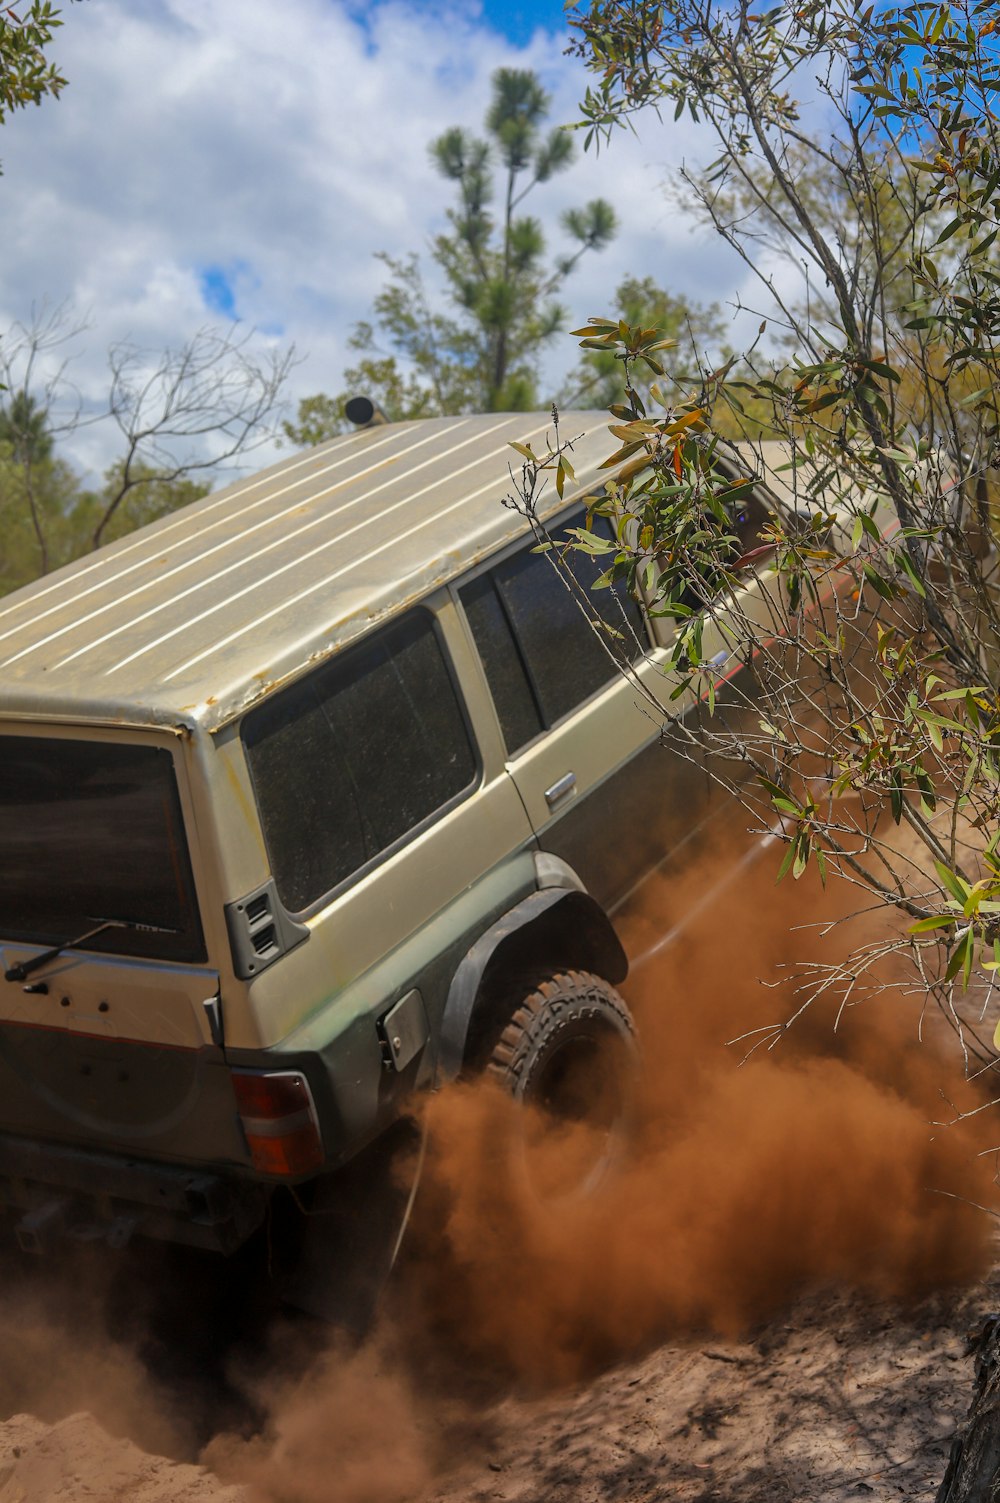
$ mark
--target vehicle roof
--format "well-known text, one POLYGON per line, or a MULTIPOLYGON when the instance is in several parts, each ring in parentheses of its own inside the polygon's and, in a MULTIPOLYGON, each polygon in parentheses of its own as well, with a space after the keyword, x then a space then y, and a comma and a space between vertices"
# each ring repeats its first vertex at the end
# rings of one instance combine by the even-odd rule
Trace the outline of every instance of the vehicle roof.
MULTIPOLYGON (((543 454, 552 416, 541 413, 442 418, 386 424, 352 432, 242 479, 51 574, 0 600, 0 711, 6 714, 54 715, 151 724, 201 724, 216 729, 274 686, 347 642, 377 621, 449 580, 528 527, 523 518, 500 503, 513 489, 510 470, 521 463, 510 442, 528 442, 543 454)), ((601 464, 613 446, 606 412, 561 414, 560 435, 573 441, 574 495, 593 488, 601 464)), ((549 478, 539 512, 545 516, 561 504, 549 478)))
MULTIPOLYGON (((540 455, 553 428, 550 414, 498 414, 399 422, 354 431, 238 481, 0 599, 0 714, 219 729, 272 688, 348 642, 376 622, 421 598, 528 529, 524 517, 500 504, 514 489, 511 473, 521 463, 510 442, 529 442, 540 455)), ((538 508, 542 517, 604 480, 599 468, 613 446, 606 411, 561 413, 560 436, 573 441, 574 482, 561 503, 549 477, 538 508)))

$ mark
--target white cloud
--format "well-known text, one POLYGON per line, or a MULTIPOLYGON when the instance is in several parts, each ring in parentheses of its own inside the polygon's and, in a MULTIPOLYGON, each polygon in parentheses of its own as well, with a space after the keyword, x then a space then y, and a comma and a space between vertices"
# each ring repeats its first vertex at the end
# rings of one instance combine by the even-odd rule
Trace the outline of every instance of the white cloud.
MULTIPOLYGON (((205 271, 217 267, 227 274, 239 319, 296 343, 303 357, 289 394, 338 389, 350 325, 368 314, 383 274, 373 252, 422 249, 442 223, 450 192, 428 164, 427 143, 450 123, 480 127, 493 70, 502 64, 537 68, 554 97, 554 120, 572 120, 585 76, 564 54, 561 40, 540 32, 520 50, 480 24, 472 1, 429 13, 396 0, 355 11, 337 0, 87 0, 66 6, 55 55, 71 83, 60 100, 13 117, 0 135, 4 252, 0 266, 0 330, 28 317, 32 304, 65 302, 91 324, 73 375, 87 397, 101 392, 106 348, 120 338, 157 348, 175 345, 218 316, 206 305, 205 271)), ((622 131, 610 151, 584 157, 533 200, 533 211, 554 224, 561 209, 601 194, 615 202, 623 228, 609 252, 583 260, 566 293, 571 328, 591 314, 611 310, 613 289, 624 274, 651 275, 673 290, 708 299, 726 299, 744 279, 741 269, 705 231, 695 235, 661 193, 670 168, 699 148, 689 126, 660 126, 650 117, 637 140, 622 131)), ((113 433, 93 428, 79 440, 77 462, 100 468, 113 454, 113 433)), ((552 363, 569 366, 576 352, 568 338, 552 363)))

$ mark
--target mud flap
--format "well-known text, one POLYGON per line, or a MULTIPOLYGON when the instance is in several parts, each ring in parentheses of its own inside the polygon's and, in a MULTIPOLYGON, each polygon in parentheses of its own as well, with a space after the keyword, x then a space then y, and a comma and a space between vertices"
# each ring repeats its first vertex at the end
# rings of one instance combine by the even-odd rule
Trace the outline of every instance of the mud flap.
POLYGON ((425 1131, 410 1120, 397 1123, 342 1169, 317 1181, 307 1207, 302 1242, 293 1267, 282 1279, 280 1295, 290 1305, 361 1338, 369 1329, 400 1251, 415 1200, 424 1163, 425 1131))

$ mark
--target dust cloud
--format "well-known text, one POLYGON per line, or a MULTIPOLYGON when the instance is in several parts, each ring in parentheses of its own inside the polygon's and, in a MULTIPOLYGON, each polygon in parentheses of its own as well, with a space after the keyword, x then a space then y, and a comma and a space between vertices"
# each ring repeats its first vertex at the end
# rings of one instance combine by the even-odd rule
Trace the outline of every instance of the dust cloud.
POLYGON ((420 1494, 429 1484, 435 1472, 433 1438, 437 1427, 420 1405, 388 1339, 376 1337, 356 1352, 333 1346, 296 1377, 258 1379, 256 1397, 270 1414, 265 1428, 255 1436, 219 1435, 204 1451, 201 1460, 227 1482, 247 1485, 252 1503, 401 1503, 420 1494))
POLYGON ((0 1305, 0 1418, 28 1413, 50 1424, 85 1410, 111 1435, 128 1436, 146 1451, 177 1455, 191 1451, 195 1444, 186 1401, 171 1399, 140 1356, 138 1341, 111 1333, 107 1281, 89 1260, 71 1255, 58 1268, 48 1265, 29 1271, 26 1281, 6 1279, 0 1305))
MULTIPOLYGON (((276 1323, 229 1354, 226 1380, 244 1401, 231 1424, 218 1412, 207 1447, 190 1415, 199 1402, 192 1386, 167 1384, 142 1335, 143 1309, 133 1309, 137 1335, 110 1339, 102 1322, 111 1291, 94 1291, 91 1316, 80 1313, 80 1282, 67 1280, 61 1303, 49 1294, 10 1293, 0 1303, 0 1402, 4 1416, 27 1410, 51 1421, 85 1407, 110 1431, 150 1449, 210 1466, 200 1498, 228 1500, 230 1486, 253 1503, 399 1503, 424 1495, 489 1428, 491 1408, 512 1387, 533 1392, 575 1383, 661 1342, 738 1335, 780 1313, 805 1289, 826 1287, 903 1300, 978 1277, 989 1261, 990 1219, 970 1205, 990 1193, 976 1134, 994 1131, 989 1114, 943 1130, 931 1122, 979 1099, 964 1080, 960 1050, 929 1026, 917 1037, 922 997, 890 988, 837 1017, 838 996, 814 1004, 771 1052, 726 1044, 736 1035, 786 1018, 796 1005, 795 987, 760 984, 801 974, 797 961, 832 961, 865 938, 864 925, 790 931, 788 924, 831 919, 850 897, 799 887, 775 893, 766 857, 722 903, 708 906, 674 943, 636 970, 625 989, 639 1025, 644 1060, 638 1112, 627 1153, 594 1193, 539 1194, 582 1149, 578 1129, 533 1139, 518 1108, 489 1081, 457 1085, 426 1103, 427 1163, 401 1266, 388 1291, 378 1332, 353 1349, 307 1325, 276 1323)), ((689 905, 705 874, 691 869, 679 883, 659 882, 630 922, 630 949, 639 953, 689 905)), ((211 1342, 213 1294, 198 1315, 211 1342)))
MULTIPOLYGON (((882 991, 836 1020, 840 996, 814 1003, 774 1049, 745 1057, 748 1043, 726 1046, 737 1034, 782 1020, 797 1006, 792 985, 770 990, 760 982, 796 978, 796 959, 831 962, 865 940, 865 921, 848 924, 821 940, 816 929, 789 931, 789 921, 828 920, 853 901, 847 888, 836 895, 800 886, 782 903, 765 858, 751 874, 747 887, 706 912, 677 942, 636 973, 627 990, 643 1040, 644 1069, 640 1118, 628 1162, 594 1194, 541 1199, 523 1173, 516 1110, 500 1091, 483 1084, 456 1087, 431 1102, 429 1179, 418 1229, 424 1299, 437 1325, 471 1352, 538 1386, 572 1382, 661 1340, 714 1332, 731 1337, 768 1318, 810 1286, 844 1287, 904 1300, 979 1276, 989 1262, 990 1218, 969 1204, 989 1193, 974 1134, 990 1121, 976 1118, 964 1128, 932 1129, 931 1118, 952 1116, 951 1101, 979 1099, 964 1080, 959 1050, 917 1035, 922 999, 903 988, 882 991)), ((691 871, 682 888, 663 881, 633 923, 633 949, 681 908, 706 872, 691 871)), ((553 1139, 548 1154, 576 1149, 553 1139)))

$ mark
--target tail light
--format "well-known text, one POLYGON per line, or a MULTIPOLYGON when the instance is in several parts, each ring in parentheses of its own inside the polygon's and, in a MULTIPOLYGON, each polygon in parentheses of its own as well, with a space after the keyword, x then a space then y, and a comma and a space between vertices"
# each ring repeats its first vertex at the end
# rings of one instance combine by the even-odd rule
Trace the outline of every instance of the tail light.
POLYGON ((316 1172, 324 1163, 324 1151, 318 1118, 308 1082, 300 1072, 275 1072, 232 1070, 232 1078, 238 1109, 254 1168, 269 1175, 288 1178, 316 1172))

